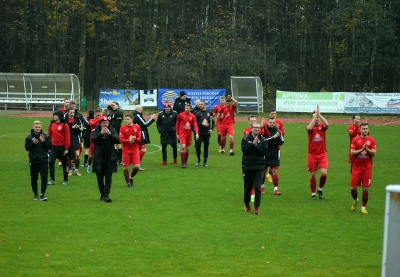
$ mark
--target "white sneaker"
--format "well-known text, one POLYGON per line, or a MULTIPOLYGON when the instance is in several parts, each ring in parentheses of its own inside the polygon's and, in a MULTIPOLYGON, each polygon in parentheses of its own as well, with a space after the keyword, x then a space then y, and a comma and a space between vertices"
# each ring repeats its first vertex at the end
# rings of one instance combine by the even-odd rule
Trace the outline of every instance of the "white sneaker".
POLYGON ((69 170, 68 176, 71 176, 72 174, 72 170, 69 170))

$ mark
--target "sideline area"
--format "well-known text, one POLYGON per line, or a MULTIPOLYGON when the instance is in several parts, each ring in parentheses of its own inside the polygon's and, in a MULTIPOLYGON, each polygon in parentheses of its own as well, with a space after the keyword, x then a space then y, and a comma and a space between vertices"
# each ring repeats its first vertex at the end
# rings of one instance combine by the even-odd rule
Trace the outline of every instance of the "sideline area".
MULTIPOLYGON (((46 117, 51 118, 54 111, 43 111, 37 110, 39 111, 25 110, 13 110, 0 110, 0 116, 9 116, 32 117, 46 117)), ((369 124, 380 125, 400 125, 400 118, 393 119, 393 117, 388 118, 387 120, 383 119, 374 119, 368 120, 369 124)), ((310 122, 311 118, 310 119, 306 118, 281 118, 277 117, 284 123, 302 123, 306 124, 310 122)), ((349 119, 329 119, 329 115, 327 118, 330 124, 352 124, 350 119, 351 115, 349 115, 349 119)), ((235 114, 235 120, 241 122, 247 121, 247 117, 239 114, 235 114)), ((151 115, 144 115, 145 118, 147 118, 151 115)), ((86 117, 88 115, 85 113, 82 114, 86 117)))

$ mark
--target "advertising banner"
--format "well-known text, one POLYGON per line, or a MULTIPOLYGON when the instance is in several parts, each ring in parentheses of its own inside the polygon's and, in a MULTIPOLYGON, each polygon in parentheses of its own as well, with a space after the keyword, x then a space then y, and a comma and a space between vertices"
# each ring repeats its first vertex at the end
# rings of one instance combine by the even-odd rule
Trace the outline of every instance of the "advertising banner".
POLYGON ((99 107, 103 109, 106 108, 106 104, 109 102, 113 101, 117 101, 119 104, 121 109, 124 110, 134 110, 136 105, 140 102, 138 102, 139 98, 138 97, 139 95, 137 90, 119 89, 100 89, 99 98, 99 107))
POLYGON ((345 98, 345 113, 360 114, 400 114, 400 93, 346 93, 345 98))
POLYGON ((200 99, 206 103, 207 110, 213 110, 220 102, 220 96, 225 96, 226 92, 225 88, 209 89, 188 89, 166 88, 158 88, 158 109, 163 109, 164 102, 167 100, 172 103, 174 103, 176 98, 180 97, 180 92, 185 90, 187 97, 191 99, 192 106, 194 107, 196 99, 200 99))
POLYGON ((157 89, 154 89, 150 90, 140 90, 140 98, 139 96, 140 101, 140 105, 144 107, 156 107, 157 105, 157 89))
POLYGON ((276 94, 276 110, 283 112, 313 112, 318 104, 321 111, 325 113, 344 113, 345 93, 341 92, 299 92, 277 91, 276 94))

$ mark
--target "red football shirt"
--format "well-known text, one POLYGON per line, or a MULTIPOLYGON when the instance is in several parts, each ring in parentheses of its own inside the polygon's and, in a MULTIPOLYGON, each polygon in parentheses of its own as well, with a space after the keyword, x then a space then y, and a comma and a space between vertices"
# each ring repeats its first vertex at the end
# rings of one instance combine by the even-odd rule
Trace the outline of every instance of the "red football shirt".
POLYGON ((247 127, 249 128, 245 128, 243 131, 243 135, 245 136, 248 136, 252 131, 251 127, 247 127))
POLYGON ((310 130, 306 129, 308 133, 308 153, 311 154, 322 154, 326 152, 326 140, 325 136, 326 130, 323 124, 322 123, 320 124, 312 126, 314 127, 310 130))
POLYGON ((234 119, 234 115, 236 107, 237 106, 233 105, 229 107, 228 106, 224 106, 223 110, 222 108, 223 116, 223 122, 222 122, 224 126, 226 126, 233 125, 235 121, 234 119))
POLYGON ((70 130, 69 125, 63 122, 55 123, 57 122, 52 122, 49 127, 48 130, 48 134, 51 139, 52 145, 55 146, 64 146, 65 150, 67 150, 70 146, 70 130))
POLYGON ((122 145, 124 153, 129 154, 137 153, 139 150, 139 144, 141 140, 141 130, 139 125, 135 123, 131 127, 126 124, 122 126, 121 125, 119 136, 120 141, 122 145), (134 136, 137 138, 132 142, 130 142, 130 136, 134 136))
POLYGON ((225 108, 225 105, 222 105, 220 104, 216 106, 213 111, 213 112, 216 117, 219 113, 219 116, 216 123, 221 124, 223 120, 223 113, 222 111, 224 106, 225 108))
MULTIPOLYGON (((368 154, 366 150, 365 150, 358 154, 356 157, 353 164, 353 169, 371 169, 372 167, 372 156, 368 154)), ((352 150, 358 150, 362 149, 363 145, 366 144, 369 149, 376 149, 376 143, 374 139, 372 137, 368 136, 364 138, 360 136, 356 136, 358 137, 353 138, 350 148, 351 147, 352 150)))
POLYGON ((198 127, 196 117, 193 113, 189 113, 183 112, 178 115, 176 123, 176 131, 177 135, 191 135, 192 129, 196 130, 195 131, 195 134, 198 134, 198 127))

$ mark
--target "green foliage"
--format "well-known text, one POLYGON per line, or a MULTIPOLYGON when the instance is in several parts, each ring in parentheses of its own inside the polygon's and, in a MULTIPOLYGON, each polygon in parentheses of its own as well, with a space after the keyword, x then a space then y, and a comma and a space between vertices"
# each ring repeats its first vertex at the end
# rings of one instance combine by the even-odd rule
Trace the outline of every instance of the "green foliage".
POLYGON ((326 1, 266 1, 262 0, 244 1, 225 0, 221 1, 137 1, 127 0, 119 1, 105 0, 101 1, 85 0, 55 1, 0 1, 0 51, 2 58, 0 72, 78 73, 84 93, 91 100, 96 100, 99 87, 123 87, 129 81, 134 89, 150 89, 160 87, 190 87, 194 88, 229 87, 229 75, 259 76, 264 84, 268 84, 272 90, 319 91, 323 88, 329 91, 361 91, 364 84, 375 91, 384 92, 399 91, 399 80, 398 25, 399 3, 372 0, 326 1))
MULTIPOLYGON (((399 183, 398 156, 392 149, 400 148, 398 126, 382 125, 370 126, 371 134, 378 142, 377 156, 374 160, 373 183, 370 192, 367 215, 350 211, 352 200, 349 191, 348 137, 346 125, 330 125, 327 135, 329 169, 324 200, 310 201, 309 175, 306 170, 307 138, 304 124, 284 124, 287 135, 282 150, 282 164, 280 168, 280 197, 272 195, 272 184, 266 184, 267 193, 262 196, 261 213, 258 217, 243 211, 243 181, 241 175, 241 159, 240 142, 245 123, 236 123, 235 156, 222 155, 217 152, 216 135, 212 136, 210 149, 209 168, 195 167, 195 153, 193 145, 190 150, 188 170, 172 164, 171 148, 168 148, 168 166, 160 166, 161 156, 158 144, 159 138, 154 125, 149 128, 151 143, 141 165, 147 170, 137 173, 134 189, 126 189, 121 166, 114 175, 111 193, 112 203, 100 203, 95 174, 88 174, 81 168, 82 177, 71 176, 67 187, 60 184, 62 172, 56 168, 57 185, 47 187, 48 202, 33 201, 30 186, 28 159, 23 145, 34 118, 3 117, 0 122, 5 131, 0 137, 1 148, 0 173, 2 199, 0 206, 2 213, 0 240, 2 255, 0 262, 0 276, 238 276, 242 275, 267 276, 357 276, 361 271, 363 276, 378 276, 381 270, 385 185, 399 183)), ((43 118, 43 124, 46 129, 49 118, 43 118)))

